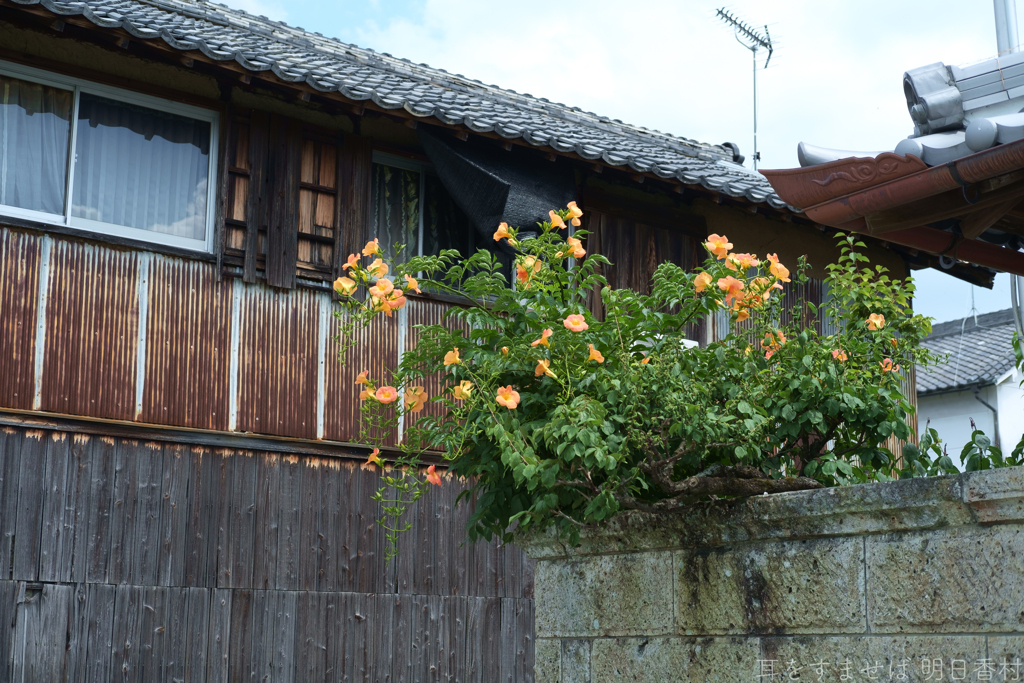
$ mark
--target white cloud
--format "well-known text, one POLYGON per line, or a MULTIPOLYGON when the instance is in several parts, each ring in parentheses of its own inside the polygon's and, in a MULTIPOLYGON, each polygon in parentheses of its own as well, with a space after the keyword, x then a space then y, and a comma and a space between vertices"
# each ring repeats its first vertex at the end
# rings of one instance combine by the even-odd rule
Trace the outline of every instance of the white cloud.
MULTIPOLYGON (((427 64, 491 84, 578 107, 630 123, 710 143, 736 142, 749 159, 752 150, 751 56, 714 15, 722 0, 520 0, 515 3, 484 3, 477 0, 371 0, 360 5, 299 0, 227 0, 232 6, 287 21, 286 6, 296 23, 355 44, 427 64)), ((945 0, 860 0, 856 2, 822 2, 818 0, 731 0, 727 8, 753 26, 768 27, 777 48, 769 68, 758 72, 759 145, 763 168, 796 167, 796 144, 802 140, 823 146, 858 151, 890 149, 913 130, 902 92, 902 73, 939 60, 949 64, 967 64, 993 56, 996 48, 992 3, 945 0)), ((970 286, 938 273, 924 274, 917 306, 942 320, 964 316, 970 307, 970 286)), ((1004 281, 996 293, 978 292, 978 309, 994 310, 1008 306, 1004 281)))
POLYGON ((255 16, 264 16, 277 21, 288 22, 288 14, 285 4, 271 0, 269 3, 262 0, 215 0, 225 4, 232 8, 244 11, 255 16))
MULTIPOLYGON (((397 17, 384 24, 369 23, 348 31, 353 42, 480 80, 678 135, 714 143, 734 140, 748 156, 752 152, 751 56, 714 15, 713 2, 524 0, 513 5, 454 0, 426 0, 417 18, 397 17)), ((961 3, 918 0, 897 2, 821 3, 808 0, 745 0, 732 3, 729 9, 755 26, 767 22, 778 47, 769 68, 759 72, 759 143, 765 168, 794 166, 796 143, 803 140, 826 146, 867 150, 890 148, 912 131, 900 80, 905 70, 940 60, 952 64, 976 61, 995 53, 994 25, 988 3, 971 13, 961 3)))

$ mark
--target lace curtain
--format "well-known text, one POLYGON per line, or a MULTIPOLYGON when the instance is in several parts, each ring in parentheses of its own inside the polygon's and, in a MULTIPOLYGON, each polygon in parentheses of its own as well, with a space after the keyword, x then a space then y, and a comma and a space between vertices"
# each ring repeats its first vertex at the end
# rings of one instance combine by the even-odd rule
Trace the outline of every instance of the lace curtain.
POLYGON ((15 207, 60 215, 64 213, 70 127, 73 104, 73 92, 0 75, 0 204, 15 207))
POLYGON ((206 238, 210 128, 209 123, 82 92, 79 106, 72 216, 166 234, 201 240, 206 238))

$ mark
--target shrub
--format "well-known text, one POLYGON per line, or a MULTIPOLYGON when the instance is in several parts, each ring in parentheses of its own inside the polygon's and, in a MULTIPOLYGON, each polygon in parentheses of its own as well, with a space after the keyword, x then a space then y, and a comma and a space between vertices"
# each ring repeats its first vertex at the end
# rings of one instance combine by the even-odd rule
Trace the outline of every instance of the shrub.
MULTIPOLYGON (((709 256, 695 273, 664 262, 655 271, 650 294, 609 288, 599 271, 606 258, 585 252, 585 230, 569 236, 568 224, 579 225, 580 210, 574 204, 552 213, 534 238, 520 238, 518 231, 502 223, 493 237, 516 248, 514 287, 508 285, 494 256, 483 250, 464 258, 454 251, 393 263, 382 259, 374 241, 362 251, 373 263, 350 256, 347 276, 336 281, 346 331, 404 307, 406 293, 419 287, 462 297, 466 305, 449 310, 450 324, 421 327, 417 347, 405 351, 399 367, 387 377, 369 378, 363 372, 363 418, 371 434, 390 429, 405 415, 401 455, 388 464, 379 496, 392 546, 403 527, 400 514, 423 493, 420 460, 430 450, 442 454, 454 474, 471 479, 477 503, 468 528, 470 538, 507 537, 512 526, 541 528, 553 525, 575 541, 580 526, 600 523, 624 508, 668 513, 709 497, 737 496, 914 476, 934 464, 925 450, 904 465, 884 444, 891 437, 908 440, 911 405, 899 390, 903 371, 932 359, 918 343, 930 330, 929 320, 911 311, 912 282, 891 278, 881 266, 870 267, 855 236, 839 236, 840 259, 828 267, 828 302, 819 307, 808 301, 784 309, 780 292, 791 280, 798 291, 808 279, 803 259, 792 273, 775 257, 736 253, 726 237, 712 234, 704 244, 709 256), (724 310, 733 330, 724 340, 698 348, 687 342, 687 330, 724 310), (422 379, 442 375, 444 392, 427 398, 422 379), (444 406, 440 415, 419 416, 427 400, 444 406), (587 304, 598 291, 603 315, 595 318, 587 304)), ((430 482, 441 483, 431 466, 430 482)))

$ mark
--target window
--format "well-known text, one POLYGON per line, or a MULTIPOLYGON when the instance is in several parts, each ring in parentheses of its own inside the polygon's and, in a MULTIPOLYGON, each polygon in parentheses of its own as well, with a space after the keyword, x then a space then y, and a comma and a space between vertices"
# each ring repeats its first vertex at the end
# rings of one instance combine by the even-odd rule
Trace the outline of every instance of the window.
POLYGON ((371 225, 383 251, 392 256, 394 244, 404 244, 403 257, 438 254, 443 249, 457 249, 464 255, 472 253, 477 246, 475 232, 468 219, 455 203, 428 165, 375 151, 373 159, 371 193, 371 225))
POLYGON ((24 67, 0 61, 0 213, 112 235, 195 250, 210 251, 212 236, 217 118, 214 112, 24 67))

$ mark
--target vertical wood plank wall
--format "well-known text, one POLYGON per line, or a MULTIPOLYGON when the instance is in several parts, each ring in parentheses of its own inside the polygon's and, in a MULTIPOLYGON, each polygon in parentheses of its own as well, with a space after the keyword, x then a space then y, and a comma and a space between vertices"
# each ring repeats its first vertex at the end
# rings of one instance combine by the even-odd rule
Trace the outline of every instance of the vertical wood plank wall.
MULTIPOLYGON (((137 681, 320 680, 333 681, 532 681, 532 566, 517 548, 491 544, 463 545, 468 506, 452 507, 462 486, 450 481, 418 501, 399 557, 386 567, 373 500, 380 476, 356 460, 206 448, 8 427, 0 435, 0 680, 137 681)), ((0 381, 0 407, 143 423, 329 441, 361 442, 354 379, 361 369, 380 375, 398 362, 399 318, 381 319, 339 360, 331 294, 307 289, 282 290, 229 278, 218 281, 213 263, 126 250, 0 226, 0 348, 5 380, 0 381)), ((402 314, 405 324, 439 320, 445 304, 414 299, 402 314)), ((317 259, 299 242, 300 257, 317 259)))
POLYGON ((533 680, 533 565, 517 548, 495 544, 462 545, 467 507, 452 508, 463 486, 452 479, 426 493, 409 513, 414 528, 403 537, 399 557, 385 567, 383 537, 375 525, 380 510, 371 497, 379 485, 379 473, 354 461, 176 444, 7 427, 0 430, 0 680, 5 681, 328 681, 436 681, 517 682, 533 680))

